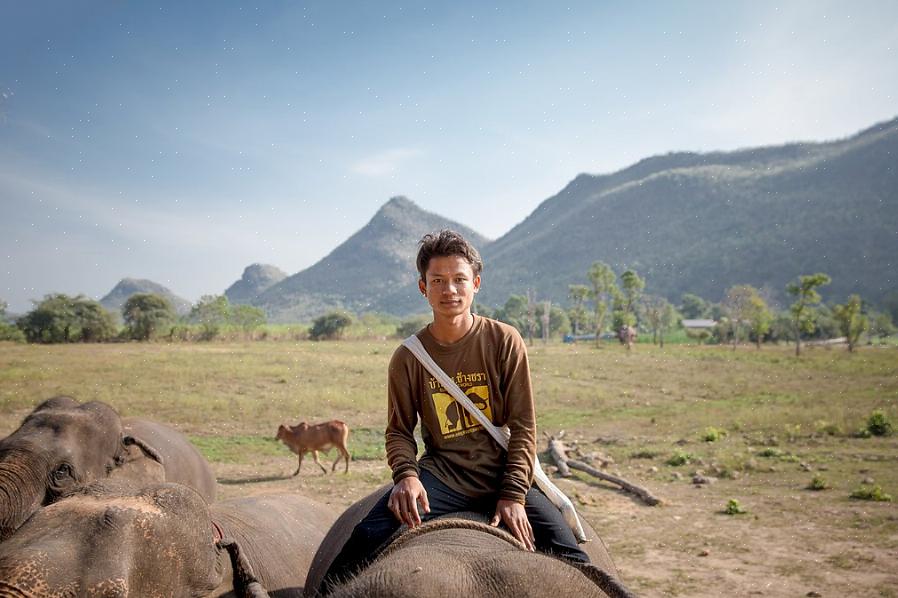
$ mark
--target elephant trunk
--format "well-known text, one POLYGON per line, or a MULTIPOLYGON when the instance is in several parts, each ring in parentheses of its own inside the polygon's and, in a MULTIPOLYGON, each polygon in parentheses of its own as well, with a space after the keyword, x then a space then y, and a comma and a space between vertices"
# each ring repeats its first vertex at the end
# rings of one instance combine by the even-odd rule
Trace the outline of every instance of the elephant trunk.
POLYGON ((13 449, 0 451, 0 542, 13 534, 43 503, 46 493, 46 481, 50 465, 32 450, 22 450, 13 449))

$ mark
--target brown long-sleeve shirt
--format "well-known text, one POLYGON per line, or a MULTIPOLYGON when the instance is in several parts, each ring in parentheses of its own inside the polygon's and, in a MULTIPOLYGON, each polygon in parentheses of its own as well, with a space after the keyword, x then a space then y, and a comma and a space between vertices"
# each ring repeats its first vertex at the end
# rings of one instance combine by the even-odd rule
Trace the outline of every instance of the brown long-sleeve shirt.
POLYGON ((454 490, 475 497, 498 493, 498 498, 523 503, 532 481, 536 433, 534 406, 526 348, 517 330, 500 322, 476 316, 472 328, 463 338, 449 346, 440 345, 425 327, 416 334, 432 358, 452 378, 479 409, 497 426, 508 425, 511 433, 508 451, 504 451, 483 428, 426 370, 408 349, 401 345, 394 353, 389 366, 388 391, 388 421, 386 433, 386 451, 394 482, 418 473, 418 467, 425 468, 454 490), (422 422, 422 437, 426 449, 420 461, 416 461, 417 447, 413 434, 419 418, 422 422))

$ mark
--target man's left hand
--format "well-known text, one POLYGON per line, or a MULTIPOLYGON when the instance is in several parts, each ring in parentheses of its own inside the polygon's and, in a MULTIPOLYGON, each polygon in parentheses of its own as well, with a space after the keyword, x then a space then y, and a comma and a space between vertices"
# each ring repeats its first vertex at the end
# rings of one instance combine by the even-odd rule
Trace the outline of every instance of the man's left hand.
POLYGON ((514 537, 524 544, 525 548, 531 552, 535 550, 534 539, 532 528, 528 519, 523 505, 517 502, 509 500, 498 500, 495 513, 490 523, 493 527, 498 526, 500 520, 508 527, 514 537))

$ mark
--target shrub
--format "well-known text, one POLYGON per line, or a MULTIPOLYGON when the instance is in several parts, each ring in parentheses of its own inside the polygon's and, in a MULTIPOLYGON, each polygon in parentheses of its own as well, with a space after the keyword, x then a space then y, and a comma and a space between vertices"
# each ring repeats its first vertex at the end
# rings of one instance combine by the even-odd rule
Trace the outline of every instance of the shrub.
POLYGON ((872 485, 862 484, 850 494, 850 498, 861 500, 884 502, 892 502, 892 496, 883 492, 881 486, 877 485, 872 485))
POLYGON ((647 450, 641 450, 630 454, 630 458, 635 459, 652 459, 656 458, 659 454, 655 451, 647 450))
POLYGON ((679 466, 684 465, 690 462, 694 457, 689 453, 684 452, 677 449, 672 456, 665 463, 670 466, 679 466))
POLYGON ((893 425, 884 412, 880 410, 874 410, 868 418, 866 425, 866 430, 871 434, 875 436, 887 436, 892 434, 893 430, 893 425))
POLYGON ((829 487, 824 479, 820 474, 816 474, 808 485, 807 489, 815 491, 819 491, 827 489, 829 487))
POLYGON ((417 332, 429 323, 431 319, 429 316, 424 315, 420 315, 403 320, 397 327, 396 332, 397 336, 404 339, 417 332))
POLYGON ((313 325, 309 332, 311 340, 323 340, 340 338, 344 330, 352 323, 352 319, 350 315, 344 312, 330 312, 314 320, 313 325))
POLYGON ((734 515, 743 514, 747 513, 747 512, 737 499, 729 499, 725 508, 723 512, 728 515, 734 515))
POLYGON ((711 426, 706 428, 703 434, 701 435, 701 439, 706 442, 715 442, 727 435, 726 430, 716 428, 711 426))
POLYGON ((784 454, 781 450, 772 447, 768 447, 757 453, 758 456, 768 458, 778 458, 783 456, 784 454))

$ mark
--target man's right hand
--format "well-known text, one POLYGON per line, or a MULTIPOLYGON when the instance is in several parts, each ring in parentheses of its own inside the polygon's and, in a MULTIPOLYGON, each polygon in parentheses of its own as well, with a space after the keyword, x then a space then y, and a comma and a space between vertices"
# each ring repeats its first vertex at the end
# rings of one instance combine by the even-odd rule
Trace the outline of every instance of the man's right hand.
POLYGON ((411 528, 421 524, 421 520, 417 506, 419 502, 423 512, 428 514, 430 510, 426 492, 418 477, 414 476, 405 477, 393 486, 388 503, 388 507, 397 519, 411 528))

